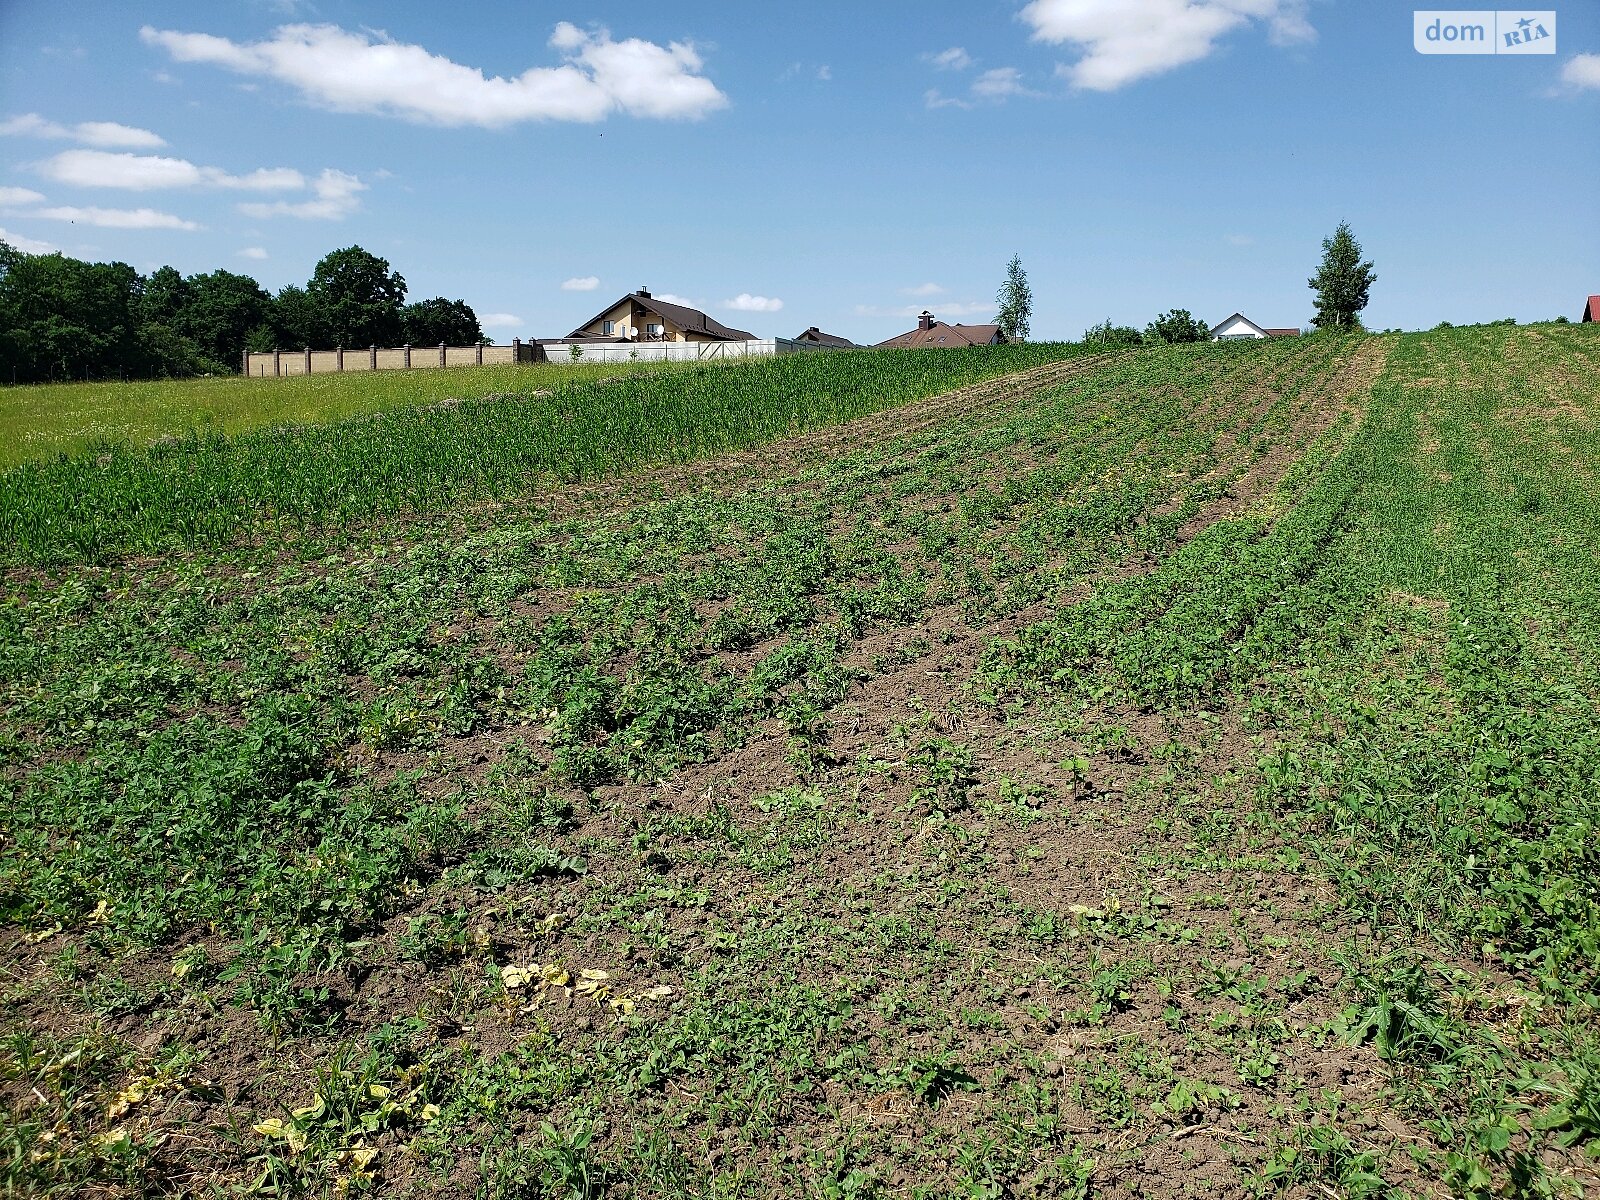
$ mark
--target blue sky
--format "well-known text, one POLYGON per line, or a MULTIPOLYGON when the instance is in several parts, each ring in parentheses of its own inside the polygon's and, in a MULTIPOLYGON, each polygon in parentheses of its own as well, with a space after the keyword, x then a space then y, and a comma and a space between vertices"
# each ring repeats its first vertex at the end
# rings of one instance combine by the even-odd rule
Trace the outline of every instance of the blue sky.
POLYGON ((0 5, 0 230, 16 246, 195 272, 222 267, 253 275, 270 289, 305 281, 323 253, 355 242, 390 260, 417 299, 440 294, 470 302, 495 337, 562 335, 622 293, 644 284, 761 335, 791 335, 810 325, 872 342, 909 328, 924 305, 949 321, 989 321, 1009 256, 1020 253, 1035 293, 1034 337, 1074 337, 1102 318, 1141 326, 1163 309, 1182 306, 1213 322, 1238 309, 1265 325, 1306 324, 1321 239, 1346 218, 1379 271, 1366 321, 1372 328, 1580 314, 1584 296, 1600 290, 1600 6, 1589 0, 1558 8, 1555 56, 1421 56, 1412 47, 1412 8, 1381 0, 1000 0, 740 5, 694 1, 650 7, 481 2, 468 6, 351 0, 5 2, 0 5))

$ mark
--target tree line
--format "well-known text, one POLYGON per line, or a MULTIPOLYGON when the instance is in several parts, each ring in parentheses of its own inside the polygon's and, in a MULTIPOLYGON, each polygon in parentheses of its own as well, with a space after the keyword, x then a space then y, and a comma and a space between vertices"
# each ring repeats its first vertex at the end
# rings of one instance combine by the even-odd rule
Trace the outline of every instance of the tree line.
POLYGON ((176 377, 239 372, 244 350, 452 344, 487 343, 473 309, 463 301, 438 297, 407 304, 405 279, 385 261, 356 245, 331 252, 320 260, 305 287, 288 285, 273 296, 252 277, 222 270, 186 275, 167 265, 146 276, 124 262, 90 263, 60 254, 28 255, 0 240, 0 382, 129 377, 176 377))

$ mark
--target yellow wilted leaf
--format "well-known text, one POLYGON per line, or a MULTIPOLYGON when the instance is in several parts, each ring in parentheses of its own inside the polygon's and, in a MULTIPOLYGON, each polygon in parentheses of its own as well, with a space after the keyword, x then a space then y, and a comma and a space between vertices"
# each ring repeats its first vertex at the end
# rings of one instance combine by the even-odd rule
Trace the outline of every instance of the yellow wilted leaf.
POLYGON ((522 967, 509 964, 501 968, 500 974, 503 985, 509 990, 516 990, 539 976, 542 969, 536 963, 531 967, 522 967))
POLYGON ((662 999, 673 994, 673 988, 665 985, 657 985, 637 994, 638 999, 662 999))
POLYGON ((265 1137, 280 1138, 287 1136, 288 1128, 280 1119, 272 1118, 253 1126, 253 1131, 265 1137))
POLYGON ((542 969, 541 973, 544 983, 550 986, 565 987, 570 986, 571 980, 569 972, 553 964, 542 969))
POLYGON ((94 1135, 90 1140, 101 1147, 110 1148, 128 1142, 129 1136, 126 1130, 118 1128, 107 1132, 94 1135))
POLYGON ((379 1151, 374 1148, 361 1147, 352 1151, 351 1158, 358 1170, 365 1170, 378 1156, 379 1151))
POLYGON ((433 1103, 427 1103, 420 1112, 420 1118, 422 1122, 427 1123, 431 1122, 439 1116, 441 1111, 438 1105, 433 1103))
POLYGON ((376 1099, 386 1099, 390 1094, 390 1089, 384 1085, 378 1084, 369 1084, 367 1090, 370 1097, 376 1099))
POLYGON ((326 1113, 326 1102, 324 1096, 319 1093, 311 1105, 294 1110, 292 1114, 293 1118, 298 1121, 303 1120, 313 1121, 319 1119, 326 1113))
POLYGON ((90 923, 101 924, 108 921, 113 911, 108 905, 107 900, 101 899, 97 904, 95 908, 88 918, 90 923))
POLYGON ((125 1114, 131 1106, 142 1102, 146 1097, 146 1087, 153 1081, 148 1078, 142 1078, 132 1083, 118 1094, 108 1108, 108 1117, 113 1119, 125 1114))
POLYGON ((610 999, 609 1003, 612 1009, 624 1016, 631 1015, 636 1007, 634 999, 627 996, 618 996, 610 999))

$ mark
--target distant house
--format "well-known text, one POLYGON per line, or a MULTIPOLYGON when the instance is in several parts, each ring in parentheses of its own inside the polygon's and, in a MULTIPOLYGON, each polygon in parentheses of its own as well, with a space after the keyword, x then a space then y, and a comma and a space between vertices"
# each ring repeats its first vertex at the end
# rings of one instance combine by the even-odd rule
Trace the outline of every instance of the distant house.
POLYGON ((1272 328, 1262 327, 1247 318, 1241 313, 1236 312, 1211 329, 1211 341, 1232 340, 1260 340, 1277 337, 1300 336, 1299 328, 1272 328))
POLYGON ((1584 322, 1595 322, 1600 323, 1600 295, 1592 295, 1588 298, 1582 320, 1584 322))
POLYGON ((832 349, 843 349, 856 348, 856 344, 848 339, 820 331, 817 326, 813 326, 795 336, 791 341, 832 349))
POLYGON ((564 342, 744 342, 756 340, 754 334, 726 326, 698 310, 657 299, 646 289, 641 288, 617 301, 568 335, 564 342))
POLYGON ((951 325, 936 320, 931 312, 924 310, 919 316, 918 328, 878 344, 882 348, 926 348, 1004 344, 1007 340, 997 324, 971 325, 951 325))

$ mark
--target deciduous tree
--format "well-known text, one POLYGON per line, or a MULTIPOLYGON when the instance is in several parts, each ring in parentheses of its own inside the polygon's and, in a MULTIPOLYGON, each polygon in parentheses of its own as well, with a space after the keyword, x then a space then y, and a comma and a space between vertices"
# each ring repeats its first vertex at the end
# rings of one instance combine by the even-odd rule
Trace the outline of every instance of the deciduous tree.
POLYGON ((1020 261, 1020 256, 1014 256, 1008 265, 1006 280, 997 293, 998 312, 996 321, 1007 340, 1015 342, 1026 341, 1031 331, 1030 325, 1033 306, 1030 286, 1020 261))

